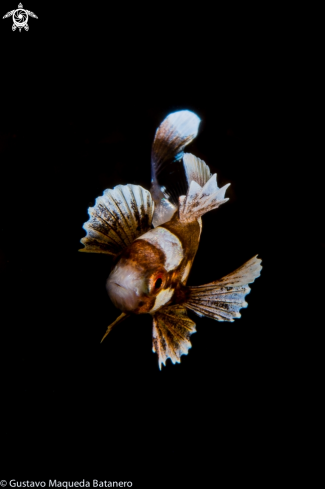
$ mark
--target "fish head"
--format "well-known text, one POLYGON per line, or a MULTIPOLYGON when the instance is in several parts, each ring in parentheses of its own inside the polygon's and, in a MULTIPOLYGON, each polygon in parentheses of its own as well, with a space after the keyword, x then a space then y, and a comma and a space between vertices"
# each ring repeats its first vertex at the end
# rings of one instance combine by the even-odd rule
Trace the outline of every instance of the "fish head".
POLYGON ((148 243, 144 241, 137 240, 124 251, 116 261, 106 283, 106 287, 110 298, 115 306, 123 312, 139 314, 150 312, 154 305, 158 294, 163 290, 167 282, 168 274, 164 266, 164 256, 162 255, 148 243))

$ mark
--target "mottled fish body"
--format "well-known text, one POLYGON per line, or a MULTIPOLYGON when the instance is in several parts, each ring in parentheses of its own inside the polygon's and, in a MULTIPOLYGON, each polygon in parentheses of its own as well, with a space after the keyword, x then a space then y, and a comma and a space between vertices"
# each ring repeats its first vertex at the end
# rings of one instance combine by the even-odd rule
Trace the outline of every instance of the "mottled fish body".
POLYGON ((136 240, 123 251, 117 264, 112 271, 107 282, 107 289, 114 304, 125 313, 131 312, 137 314, 152 313, 168 303, 172 302, 174 294, 181 286, 185 285, 196 253, 198 249, 201 229, 199 222, 195 220, 187 223, 181 223, 176 212, 170 221, 166 223, 148 231, 136 240), (122 286, 127 280, 128 288, 122 286))
POLYGON ((187 353, 191 345, 189 338, 195 331, 195 324, 187 315, 186 309, 190 309, 200 316, 206 316, 221 321, 231 321, 240 316, 239 310, 247 305, 244 299, 251 289, 247 286, 260 275, 261 260, 254 257, 234 272, 213 283, 195 287, 187 287, 186 283, 198 248, 202 229, 202 216, 226 202, 225 193, 229 184, 219 189, 216 179, 204 162, 193 155, 184 153, 184 148, 197 135, 200 119, 191 111, 180 111, 169 115, 158 128, 152 148, 152 184, 150 192, 137 185, 120 185, 112 189, 105 190, 103 196, 96 199, 94 207, 88 209, 90 218, 83 226, 88 235, 80 240, 86 247, 80 251, 112 254, 116 256, 115 263, 107 281, 107 290, 113 304, 123 312, 118 319, 108 327, 105 337, 113 326, 131 314, 150 313, 153 317, 153 351, 158 353, 159 368, 169 357, 173 363, 180 362, 180 356, 187 353))

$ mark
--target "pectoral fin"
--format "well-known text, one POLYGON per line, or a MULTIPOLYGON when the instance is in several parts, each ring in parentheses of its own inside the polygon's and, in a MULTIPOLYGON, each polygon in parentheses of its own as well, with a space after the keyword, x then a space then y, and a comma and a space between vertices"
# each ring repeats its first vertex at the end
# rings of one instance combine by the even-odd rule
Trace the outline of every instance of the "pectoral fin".
POLYGON ((152 217, 154 209, 154 203, 149 192, 140 186, 129 184, 124 186, 119 185, 112 189, 105 190, 102 196, 97 198, 94 207, 90 207, 88 211, 90 218, 83 226, 88 234, 80 241, 86 247, 78 251, 96 253, 104 253, 116 255, 140 236, 146 232, 151 228, 152 217))
POLYGON ((245 302, 245 297, 250 291, 248 284, 254 281, 260 274, 262 268, 260 259, 255 256, 233 272, 217 281, 204 285, 187 288, 187 298, 183 305, 197 313, 200 316, 204 316, 212 318, 219 321, 227 321, 232 322, 237 318, 241 316, 240 309, 247 307, 247 302, 245 302))
POLYGON ((173 305, 160 309, 153 317, 153 352, 157 352, 158 356, 159 367, 161 370, 161 364, 166 365, 166 361, 169 357, 173 363, 180 363, 180 357, 182 354, 186 355, 191 347, 190 339, 190 335, 196 332, 195 324, 187 315, 186 308, 180 305, 173 305))

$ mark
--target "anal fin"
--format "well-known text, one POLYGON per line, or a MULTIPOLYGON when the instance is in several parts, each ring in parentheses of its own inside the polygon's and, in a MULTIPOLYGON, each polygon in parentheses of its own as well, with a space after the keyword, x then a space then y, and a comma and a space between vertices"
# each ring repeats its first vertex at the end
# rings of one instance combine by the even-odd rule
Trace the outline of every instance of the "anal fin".
POLYGON ((180 363, 180 357, 182 354, 186 355, 191 347, 190 339, 190 335, 196 332, 195 324, 187 315, 186 308, 181 305, 173 305, 161 309, 153 315, 153 352, 157 352, 158 356, 159 367, 161 370, 161 364, 166 365, 166 361, 169 357, 173 363, 180 363))

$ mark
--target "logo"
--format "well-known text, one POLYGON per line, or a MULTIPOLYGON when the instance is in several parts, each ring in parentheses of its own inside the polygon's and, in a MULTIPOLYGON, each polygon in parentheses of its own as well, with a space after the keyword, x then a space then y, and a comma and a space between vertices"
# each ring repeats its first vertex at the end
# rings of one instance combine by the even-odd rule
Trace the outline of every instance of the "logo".
POLYGON ((32 12, 28 10, 22 8, 23 6, 20 2, 17 9, 9 12, 3 16, 3 19, 12 16, 13 21, 12 30, 14 31, 18 28, 20 32, 23 27, 27 32, 29 30, 28 21, 28 16, 33 17, 37 19, 38 17, 32 12))

